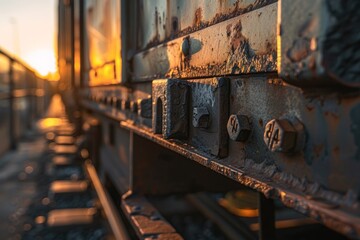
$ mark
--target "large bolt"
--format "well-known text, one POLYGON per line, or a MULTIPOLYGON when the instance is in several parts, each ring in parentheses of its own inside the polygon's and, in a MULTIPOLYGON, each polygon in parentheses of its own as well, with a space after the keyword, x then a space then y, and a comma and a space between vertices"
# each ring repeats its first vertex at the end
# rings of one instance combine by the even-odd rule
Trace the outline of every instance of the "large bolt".
POLYGON ((248 139, 251 132, 251 125, 249 120, 247 116, 234 114, 229 117, 229 119, 227 125, 227 129, 230 139, 240 142, 244 142, 248 139))
POLYGON ((193 126, 196 128, 208 128, 210 124, 210 116, 209 112, 206 107, 194 107, 193 112, 193 126))
POLYGON ((190 41, 189 37, 185 37, 187 38, 184 38, 181 46, 181 50, 185 57, 189 56, 190 54, 190 41))
POLYGON ((294 127, 290 121, 286 119, 273 119, 266 124, 264 135, 264 141, 270 151, 275 152, 291 152, 297 150, 303 147, 296 146, 303 143, 298 140, 302 139, 303 131, 300 130, 294 127))

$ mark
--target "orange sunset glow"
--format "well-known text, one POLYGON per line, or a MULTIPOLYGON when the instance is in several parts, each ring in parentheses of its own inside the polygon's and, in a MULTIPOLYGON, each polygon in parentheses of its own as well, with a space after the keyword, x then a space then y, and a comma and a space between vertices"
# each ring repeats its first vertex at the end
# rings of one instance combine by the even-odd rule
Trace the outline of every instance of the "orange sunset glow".
POLYGON ((38 75, 48 78, 50 80, 58 80, 56 51, 57 39, 56 26, 57 28, 56 12, 57 0, 36 0, 32 1, 22 0, 13 0, 11 1, 0 1, 0 31, 1 29, 0 47, 25 62, 30 66, 37 71, 38 75))
POLYGON ((38 72, 41 76, 45 76, 53 74, 57 72, 57 69, 56 58, 53 51, 49 49, 47 50, 34 50, 36 51, 30 53, 26 56, 24 57, 24 61, 25 61, 31 66, 38 71, 38 72))

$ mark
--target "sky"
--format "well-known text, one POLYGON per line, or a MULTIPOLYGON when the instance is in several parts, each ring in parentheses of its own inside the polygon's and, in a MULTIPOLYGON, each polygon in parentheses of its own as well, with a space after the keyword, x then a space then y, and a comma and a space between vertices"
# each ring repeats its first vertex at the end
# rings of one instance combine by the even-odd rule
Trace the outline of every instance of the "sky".
POLYGON ((38 71, 42 75, 46 75, 47 73, 56 71, 56 59, 55 55, 56 45, 56 39, 57 35, 56 31, 57 27, 57 0, 0 0, 0 47, 23 60, 38 71))

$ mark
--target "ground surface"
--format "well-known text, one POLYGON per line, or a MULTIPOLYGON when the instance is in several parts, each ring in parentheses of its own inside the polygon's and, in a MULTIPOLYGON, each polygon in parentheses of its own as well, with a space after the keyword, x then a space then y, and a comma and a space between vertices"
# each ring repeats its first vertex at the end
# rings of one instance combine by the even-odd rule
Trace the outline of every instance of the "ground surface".
POLYGON ((31 220, 26 215, 29 206, 30 206, 38 191, 38 181, 41 174, 41 167, 42 163, 39 161, 44 157, 45 141, 42 136, 34 131, 27 133, 26 138, 18 146, 18 151, 13 151, 6 154, 0 158, 0 224, 1 239, 20 239, 23 231, 30 230, 31 226, 31 220))
MULTIPOLYGON (((53 154, 49 151, 48 142, 45 137, 45 134, 65 120, 65 111, 59 95, 55 95, 52 100, 48 111, 44 118, 33 124, 33 128, 28 130, 19 141, 16 151, 10 151, 0 157, 0 239, 102 239, 107 236, 107 227, 104 221, 98 221, 95 225, 57 229, 49 228, 44 222, 49 211, 60 208, 93 207, 97 204, 94 192, 90 190, 86 195, 75 196, 70 199, 60 198, 56 200, 49 199, 49 189, 50 183, 56 179, 56 172, 51 164, 53 154)), ((69 171, 62 169, 62 174, 72 173, 74 168, 68 168, 69 171)))

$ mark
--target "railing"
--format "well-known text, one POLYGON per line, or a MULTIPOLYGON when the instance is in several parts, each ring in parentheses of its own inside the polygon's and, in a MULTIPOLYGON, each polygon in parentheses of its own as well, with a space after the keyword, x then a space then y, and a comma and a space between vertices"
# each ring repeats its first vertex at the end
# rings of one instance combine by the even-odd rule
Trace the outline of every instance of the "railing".
POLYGON ((10 149, 16 149, 18 141, 24 134, 26 130, 30 129, 37 118, 44 114, 49 101, 49 96, 47 95, 49 88, 49 82, 37 75, 34 69, 33 69, 20 60, 12 56, 4 50, 0 49, 0 136, 1 140, 0 149, 0 154, 1 154, 10 149))

